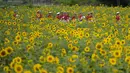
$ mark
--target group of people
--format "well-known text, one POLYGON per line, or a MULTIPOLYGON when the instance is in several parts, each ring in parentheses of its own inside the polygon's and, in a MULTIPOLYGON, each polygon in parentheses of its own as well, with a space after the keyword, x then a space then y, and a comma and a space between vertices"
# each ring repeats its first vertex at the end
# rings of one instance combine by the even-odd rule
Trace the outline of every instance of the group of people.
MULTIPOLYGON (((73 21, 74 22, 78 20, 79 21, 83 21, 81 20, 85 19, 90 22, 96 21, 95 20, 92 12, 90 12, 85 16, 81 13, 77 14, 75 13, 71 16, 70 17, 69 13, 65 12, 57 12, 56 16, 54 17, 52 12, 50 12, 45 16, 48 18, 52 18, 57 19, 61 21, 68 22, 73 21)), ((43 15, 39 9, 36 13, 36 18, 39 19, 43 18, 43 15)), ((120 21, 120 14, 118 11, 116 14, 116 18, 115 18, 117 22, 120 21)), ((12 16, 17 17, 18 16, 17 12, 14 12, 14 15, 12 16)))
MULTIPOLYGON (((93 14, 92 12, 89 12, 87 16, 85 16, 81 13, 78 14, 78 16, 75 12, 72 16, 72 17, 68 14, 70 13, 64 12, 57 12, 55 17, 53 17, 53 13, 51 12, 49 12, 46 17, 49 18, 53 18, 57 19, 61 21, 68 22, 72 21, 75 22, 76 20, 81 21, 84 19, 86 19, 88 21, 93 21, 93 17, 94 19, 93 14)), ((36 18, 38 19, 42 18, 43 14, 42 16, 42 13, 38 10, 36 14, 36 18)))

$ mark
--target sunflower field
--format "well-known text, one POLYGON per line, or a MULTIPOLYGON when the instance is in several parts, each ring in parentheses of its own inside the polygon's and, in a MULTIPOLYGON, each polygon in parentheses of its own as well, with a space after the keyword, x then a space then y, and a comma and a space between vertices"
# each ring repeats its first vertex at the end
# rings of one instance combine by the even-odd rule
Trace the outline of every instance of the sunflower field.
POLYGON ((30 8, 27 6, 18 6, 14 7, 0 8, 0 73, 130 73, 130 18, 130 14, 129 16, 130 11, 130 7, 107 7, 102 5, 100 6, 80 6, 76 5, 72 6, 67 6, 59 5, 61 6, 48 5, 50 6, 46 6, 34 7, 30 8), (61 11, 65 11, 69 12, 70 16, 74 13, 78 13, 82 12, 85 16, 90 11, 94 12, 95 22, 87 22, 86 20, 73 22, 60 22, 59 20, 51 18, 46 18, 46 14, 47 15, 49 11, 52 11, 54 16, 57 12, 61 11), (37 10, 41 10, 43 16, 44 17, 39 20, 35 19, 36 13, 37 10), (118 10, 120 13, 121 18, 120 22, 117 23, 115 19, 115 14, 118 10), (13 15, 14 10, 17 10, 19 15, 18 18, 14 18, 13 15))

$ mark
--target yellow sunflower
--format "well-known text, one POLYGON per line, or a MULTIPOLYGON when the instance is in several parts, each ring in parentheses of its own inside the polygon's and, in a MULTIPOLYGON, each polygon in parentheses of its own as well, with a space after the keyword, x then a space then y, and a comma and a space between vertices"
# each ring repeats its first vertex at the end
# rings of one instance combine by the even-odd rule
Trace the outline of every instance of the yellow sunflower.
POLYGON ((18 41, 14 41, 13 44, 14 45, 18 45, 20 43, 18 41))
POLYGON ((99 64, 100 67, 104 67, 105 66, 105 62, 103 61, 100 63, 99 64))
POLYGON ((96 60, 100 59, 98 55, 95 53, 93 53, 91 59, 92 61, 96 61, 96 60))
POLYGON ((41 66, 40 64, 35 64, 33 67, 34 72, 36 72, 40 70, 41 66))
POLYGON ((122 46, 118 46, 117 49, 118 50, 122 51, 123 49, 123 47, 122 46))
POLYGON ((0 57, 4 57, 7 56, 7 51, 4 49, 3 48, 0 52, 0 57))
POLYGON ((80 49, 78 47, 74 46, 73 45, 71 49, 74 51, 78 51, 80 49))
POLYGON ((11 25, 11 22, 8 22, 8 25, 11 25))
POLYGON ((42 56, 40 56, 39 60, 42 64, 43 63, 47 60, 42 56))
POLYGON ((54 57, 52 55, 48 55, 50 56, 47 56, 47 62, 52 63, 54 61, 54 57))
POLYGON ((33 73, 29 70, 25 70, 27 71, 24 71, 24 73, 33 73))
POLYGON ((27 35, 27 33, 26 32, 22 32, 22 34, 25 38, 27 35))
POLYGON ((8 30, 6 31, 5 32, 6 35, 10 35, 10 31, 8 30))
POLYGON ((20 57, 16 57, 16 61, 15 59, 16 63, 20 63, 19 64, 22 62, 22 58, 20 57))
POLYGON ((104 50, 100 50, 100 54, 104 56, 108 53, 104 50))
POLYGON ((10 67, 6 66, 2 69, 6 72, 10 69, 8 68, 10 67))
POLYGON ((119 70, 118 69, 114 69, 113 67, 112 72, 115 73, 119 73, 119 70))
POLYGON ((15 62, 12 62, 9 64, 11 69, 13 69, 15 66, 15 62))
POLYGON ((59 71, 63 73, 64 73, 64 68, 62 66, 58 66, 57 69, 57 71, 59 71))
POLYGON ((29 40, 30 43, 33 43, 34 41, 34 37, 31 37, 29 40))
POLYGON ((73 53, 72 58, 78 58, 78 55, 74 54, 73 53))
POLYGON ((13 48, 12 47, 8 47, 4 49, 7 51, 7 54, 11 54, 13 52, 13 48))
POLYGON ((41 69, 40 72, 41 73, 48 73, 45 69, 41 69))
POLYGON ((10 42, 8 38, 5 38, 4 44, 5 43, 6 44, 10 42))
POLYGON ((67 67, 67 71, 65 72, 70 73, 74 73, 74 69, 71 67, 67 67))
POLYGON ((86 45, 90 45, 91 44, 91 40, 87 40, 86 43, 86 45))
POLYGON ((48 43, 48 47, 51 48, 53 47, 53 43, 48 43))
POLYGON ((14 71, 17 73, 22 73, 23 72, 23 68, 22 65, 16 64, 14 67, 14 71))
POLYGON ((102 43, 97 43, 96 45, 96 49, 100 50, 102 47, 102 43))
POLYGON ((30 44, 26 46, 26 50, 29 51, 31 49, 31 45, 30 44))
POLYGON ((21 41, 21 39, 20 35, 17 35, 15 38, 16 41, 21 41))
POLYGON ((116 58, 110 58, 109 61, 111 65, 116 65, 116 58))
POLYGON ((79 37, 81 40, 84 36, 84 33, 79 33, 79 37))
POLYGON ((62 73, 64 72, 58 71, 55 72, 58 73, 62 73))
POLYGON ((89 52, 90 50, 90 48, 89 47, 85 47, 84 50, 85 52, 89 52))
POLYGON ((113 56, 117 58, 121 57, 121 51, 119 50, 117 50, 113 52, 113 56))
POLYGON ((123 46, 125 44, 125 40, 123 40, 121 42, 123 46))
POLYGON ((62 48, 62 53, 66 54, 66 52, 65 48, 62 48))
POLYGON ((120 45, 122 44, 120 40, 116 40, 115 44, 120 45))
POLYGON ((71 57, 71 58, 68 59, 70 63, 71 61, 72 63, 76 61, 76 60, 71 57))
POLYGON ((125 61, 126 62, 129 64, 130 64, 130 56, 126 56, 125 61))
POLYGON ((13 22, 13 25, 16 25, 16 22, 13 22))
POLYGON ((72 48, 72 44, 68 44, 68 48, 72 48))
POLYGON ((85 36, 87 38, 90 36, 89 33, 86 33, 85 36))
POLYGON ((78 40, 74 40, 74 44, 77 44, 78 42, 78 40))
POLYGON ((7 73, 14 73, 10 70, 8 70, 7 73))
POLYGON ((57 57, 55 57, 54 60, 56 64, 59 64, 59 58, 57 57))

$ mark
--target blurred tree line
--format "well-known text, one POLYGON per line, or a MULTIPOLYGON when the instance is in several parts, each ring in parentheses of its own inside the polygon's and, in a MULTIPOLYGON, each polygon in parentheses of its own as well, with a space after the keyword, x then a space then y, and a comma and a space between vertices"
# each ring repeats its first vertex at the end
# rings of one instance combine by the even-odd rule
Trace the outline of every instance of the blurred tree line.
MULTIPOLYGON (((33 2, 41 2, 39 3, 43 2, 41 3, 49 2, 53 4, 58 4, 71 5, 79 4, 80 5, 98 5, 102 4, 110 6, 130 6, 130 0, 20 0, 23 1, 23 4, 33 4, 33 2)), ((9 0, 3 0, 3 2, 7 3, 9 0)), ((15 0, 11 0, 13 1, 15 0)))
POLYGON ((55 0, 56 2, 61 3, 67 5, 72 5, 76 4, 83 5, 95 5, 104 4, 110 6, 120 6, 118 5, 125 6, 129 6, 130 4, 130 0, 55 0))

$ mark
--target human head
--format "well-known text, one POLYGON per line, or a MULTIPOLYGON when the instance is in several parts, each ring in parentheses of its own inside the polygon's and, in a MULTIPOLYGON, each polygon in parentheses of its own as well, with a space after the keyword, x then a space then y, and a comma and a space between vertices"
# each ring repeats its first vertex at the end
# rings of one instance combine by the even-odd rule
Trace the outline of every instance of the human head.
POLYGON ((49 14, 52 14, 52 12, 49 12, 49 14))
POLYGON ((119 15, 120 13, 121 12, 116 12, 116 15, 119 15))
POLYGON ((57 12, 57 15, 61 14, 59 13, 61 12, 57 12))
POLYGON ((40 10, 38 10, 37 13, 40 13, 40 10))
POLYGON ((90 11, 90 15, 93 15, 92 11, 91 13, 90 11))

